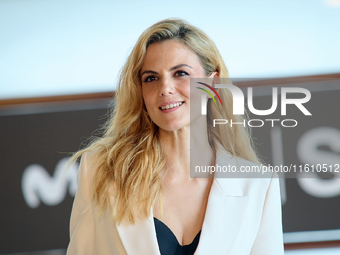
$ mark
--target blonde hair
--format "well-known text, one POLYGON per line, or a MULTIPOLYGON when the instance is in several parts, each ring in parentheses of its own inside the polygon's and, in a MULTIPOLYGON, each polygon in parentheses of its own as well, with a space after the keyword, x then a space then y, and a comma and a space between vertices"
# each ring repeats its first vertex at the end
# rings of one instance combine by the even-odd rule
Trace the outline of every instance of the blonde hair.
MULTIPOLYGON (((151 26, 142 33, 123 67, 119 78, 117 90, 114 100, 114 106, 110 118, 106 124, 103 137, 96 139, 86 148, 74 154, 73 159, 77 158, 87 151, 95 151, 97 165, 93 185, 93 200, 102 212, 109 212, 117 224, 122 222, 133 223, 138 219, 144 219, 149 217, 151 209, 158 195, 162 196, 161 174, 165 171, 165 161, 158 134, 158 128, 151 120, 146 111, 142 96, 140 73, 148 46, 161 41, 175 39, 183 43, 196 53, 200 59, 207 76, 217 71, 220 77, 228 77, 228 72, 224 62, 215 44, 203 31, 181 19, 166 19, 151 26), (115 197, 113 205, 110 200, 110 190, 115 186, 115 197)), ((225 107, 217 106, 208 101, 208 139, 212 148, 216 153, 218 141, 230 154, 252 161, 259 162, 253 148, 251 137, 248 130, 241 125, 231 128, 226 125, 220 125, 216 128, 211 127, 212 119, 232 119, 234 123, 243 121, 243 116, 233 116, 231 112, 225 109, 232 109, 232 97, 228 90, 222 90, 218 92, 225 107)))

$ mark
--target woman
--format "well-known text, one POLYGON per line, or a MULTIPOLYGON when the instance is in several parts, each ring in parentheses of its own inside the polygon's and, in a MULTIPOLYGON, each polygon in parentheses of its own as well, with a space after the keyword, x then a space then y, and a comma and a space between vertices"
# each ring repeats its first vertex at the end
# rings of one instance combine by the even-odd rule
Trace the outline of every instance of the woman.
POLYGON ((108 123, 103 137, 95 141, 87 148, 75 154, 74 158, 82 156, 79 174, 79 184, 72 211, 70 227, 71 238, 67 254, 140 254, 144 255, 159 254, 166 255, 171 254, 283 254, 280 195, 278 178, 190 178, 190 159, 195 159, 195 163, 206 166, 225 165, 254 165, 259 162, 253 149, 249 132, 241 125, 234 126, 222 125, 213 127, 212 119, 231 119, 235 122, 243 121, 243 116, 232 116, 232 97, 225 88, 218 91, 224 106, 214 104, 209 99, 207 107, 209 113, 205 116, 190 110, 190 106, 201 98, 201 90, 190 90, 190 79, 195 78, 206 78, 208 85, 215 86, 213 80, 219 77, 228 77, 227 69, 214 43, 204 32, 180 19, 167 19, 155 24, 143 32, 128 58, 121 72, 112 115, 108 123))

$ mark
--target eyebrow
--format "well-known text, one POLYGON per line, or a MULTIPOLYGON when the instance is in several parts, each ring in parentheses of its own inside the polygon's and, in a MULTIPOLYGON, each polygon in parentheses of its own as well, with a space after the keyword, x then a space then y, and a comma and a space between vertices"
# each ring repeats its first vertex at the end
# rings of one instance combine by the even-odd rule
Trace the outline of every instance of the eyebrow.
MULTIPOLYGON (((182 67, 187 67, 192 69, 192 67, 186 64, 180 64, 178 65, 177 65, 171 68, 170 71, 172 71, 178 69, 182 67)), ((159 74, 156 72, 151 70, 147 70, 145 71, 140 75, 142 76, 147 73, 152 74, 159 74)))

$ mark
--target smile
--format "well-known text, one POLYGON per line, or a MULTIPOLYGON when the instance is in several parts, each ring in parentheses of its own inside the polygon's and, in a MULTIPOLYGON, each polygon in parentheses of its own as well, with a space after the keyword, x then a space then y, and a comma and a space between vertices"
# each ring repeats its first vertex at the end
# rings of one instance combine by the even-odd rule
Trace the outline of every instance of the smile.
POLYGON ((158 108, 161 109, 162 111, 165 110, 169 110, 175 108, 177 108, 183 104, 185 102, 180 102, 176 103, 173 103, 165 105, 164 105, 158 108))

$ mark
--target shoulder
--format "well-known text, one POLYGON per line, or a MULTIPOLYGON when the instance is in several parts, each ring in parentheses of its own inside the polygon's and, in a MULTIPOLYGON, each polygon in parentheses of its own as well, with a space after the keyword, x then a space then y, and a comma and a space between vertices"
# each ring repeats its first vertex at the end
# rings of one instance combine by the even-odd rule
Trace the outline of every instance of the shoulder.
POLYGON ((277 173, 268 171, 264 168, 264 166, 240 157, 234 157, 229 153, 225 151, 220 151, 217 156, 217 164, 222 168, 224 167, 226 171, 216 172, 214 177, 217 177, 218 183, 225 186, 231 186, 232 183, 235 188, 237 186, 243 195, 251 195, 253 193, 259 194, 260 193, 266 194, 271 184, 278 186, 279 184, 279 177, 277 173))
POLYGON ((241 171, 240 175, 244 178, 239 178, 243 181, 240 182, 245 193, 249 195, 252 193, 260 193, 266 195, 271 185, 274 183, 274 185, 279 185, 279 176, 276 172, 272 172, 267 169, 266 166, 258 164, 248 160, 239 157, 235 159, 239 164, 239 170, 241 171))
POLYGON ((220 177, 243 178, 269 178, 273 177, 273 172, 269 171, 266 166, 240 157, 236 157, 231 154, 224 149, 217 152, 216 156, 216 162, 221 168, 221 173, 222 173, 220 177))
POLYGON ((81 157, 80 164, 78 172, 78 184, 81 182, 86 182, 88 186, 92 186, 93 181, 98 168, 100 164, 100 157, 98 152, 94 151, 88 151, 84 153, 83 153, 81 157))
POLYGON ((88 151, 84 153, 83 154, 81 158, 81 164, 82 164, 89 168, 90 171, 92 169, 98 167, 100 158, 100 155, 98 151, 88 151))

